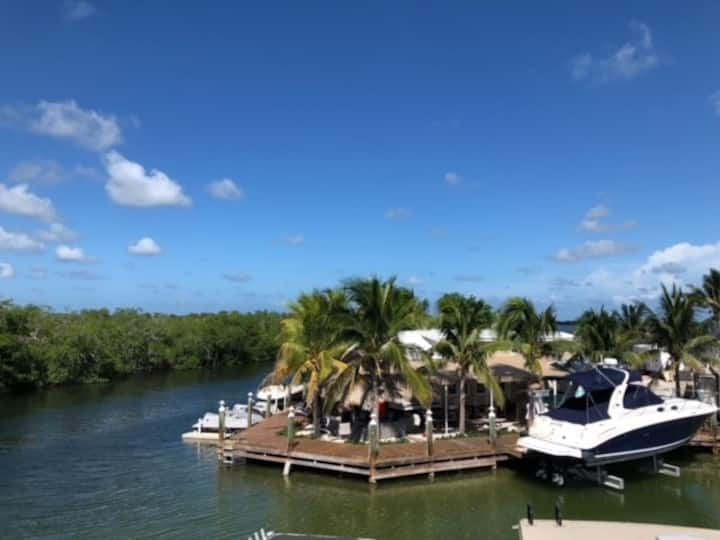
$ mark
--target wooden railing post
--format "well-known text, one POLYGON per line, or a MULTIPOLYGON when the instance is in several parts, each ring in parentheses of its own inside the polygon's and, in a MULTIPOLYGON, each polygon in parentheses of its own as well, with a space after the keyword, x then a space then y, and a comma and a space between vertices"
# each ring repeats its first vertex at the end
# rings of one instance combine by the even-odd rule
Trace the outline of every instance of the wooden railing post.
POLYGON ((253 393, 249 391, 248 395, 247 408, 247 428, 248 428, 252 427, 253 407, 253 393))
POLYGON ((224 400, 220 400, 219 404, 218 413, 218 457, 219 461, 224 462, 225 460, 225 419, 226 411, 225 404, 224 400))
POLYGON ((288 451, 289 453, 294 444, 295 434, 295 414, 294 407, 290 406, 288 415, 287 434, 288 451))
POLYGON ((225 438, 226 422, 226 409, 224 400, 220 400, 218 412, 219 422, 218 430, 220 443, 222 444, 225 438))
POLYGON ((426 434, 427 450, 427 454, 430 458, 433 454, 433 419, 432 412, 429 408, 426 412, 426 434))
POLYGON ((368 425, 368 438, 369 466, 370 470, 369 479, 370 483, 375 483, 375 464, 379 451, 379 425, 377 416, 375 412, 373 412, 370 417, 370 421, 368 425))
POLYGON ((492 389, 490 391, 490 402, 488 414, 489 426, 489 438, 492 445, 494 446, 497 438, 496 419, 496 414, 494 404, 494 397, 492 389))
POLYGON ((369 457, 372 461, 377 457, 379 450, 379 425, 376 414, 373 411, 368 427, 369 453, 369 457))

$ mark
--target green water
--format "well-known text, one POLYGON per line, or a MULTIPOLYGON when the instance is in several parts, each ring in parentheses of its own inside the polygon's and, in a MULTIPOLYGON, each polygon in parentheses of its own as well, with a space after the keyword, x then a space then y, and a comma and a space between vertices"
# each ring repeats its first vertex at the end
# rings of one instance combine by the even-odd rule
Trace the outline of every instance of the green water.
POLYGON ((668 460, 684 468, 681 479, 645 474, 632 465, 621 470, 628 484, 623 495, 580 482, 558 489, 511 469, 439 476, 432 482, 424 478, 385 483, 373 488, 360 479, 297 471, 284 480, 279 468, 264 466, 219 467, 213 449, 180 442, 180 436, 203 411, 215 409, 220 397, 232 402, 244 400, 248 391, 253 391, 264 373, 255 369, 218 374, 182 373, 133 380, 111 385, 56 389, 30 395, 0 397, 0 537, 91 538, 243 538, 262 527, 275 530, 363 536, 384 540, 460 538, 516 539, 511 527, 523 515, 526 501, 532 501, 539 517, 550 517, 555 500, 560 500, 566 518, 648 521, 720 528, 720 462, 707 454, 681 451, 668 460))

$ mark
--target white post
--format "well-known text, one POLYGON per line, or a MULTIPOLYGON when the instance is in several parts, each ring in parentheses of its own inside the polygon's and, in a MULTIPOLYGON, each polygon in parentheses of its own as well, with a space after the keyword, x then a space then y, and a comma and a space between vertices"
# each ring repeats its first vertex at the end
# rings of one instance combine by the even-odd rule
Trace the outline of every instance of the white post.
POLYGON ((494 442, 496 438, 496 414, 494 404, 494 394, 492 388, 490 388, 490 402, 488 414, 489 426, 489 436, 491 441, 494 442))
POLYGON ((431 409, 427 409, 426 414, 426 439, 428 456, 432 456, 433 450, 433 418, 431 409))
POLYGON ((448 412, 448 387, 447 383, 443 383, 444 393, 444 402, 445 424, 444 429, 446 437, 449 433, 448 412))
POLYGON ((226 411, 225 404, 224 400, 220 400, 219 405, 218 413, 219 421, 219 439, 222 444, 224 442, 225 434, 225 419, 226 411))
POLYGON ((379 426, 378 422, 377 415, 373 412, 370 417, 370 421, 368 427, 368 434, 370 457, 371 459, 376 457, 379 449, 379 426))
POLYGON ((292 447, 294 443, 295 431, 295 421, 294 423, 295 415, 295 411, 293 406, 290 406, 288 417, 287 433, 288 447, 288 453, 292 447))
POLYGON ((253 406, 253 393, 249 391, 248 395, 247 410, 247 428, 250 428, 252 426, 253 406))

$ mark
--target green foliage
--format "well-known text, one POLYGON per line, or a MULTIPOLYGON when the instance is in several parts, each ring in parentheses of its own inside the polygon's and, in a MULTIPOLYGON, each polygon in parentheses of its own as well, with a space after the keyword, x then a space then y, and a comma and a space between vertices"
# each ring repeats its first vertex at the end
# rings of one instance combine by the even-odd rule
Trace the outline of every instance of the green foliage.
POLYGON ((407 348, 397 339, 400 331, 421 327, 427 320, 427 302, 419 300, 411 290, 397 286, 394 278, 383 281, 376 277, 366 279, 355 279, 345 283, 345 290, 350 304, 351 312, 344 334, 355 347, 346 359, 350 364, 343 381, 345 388, 351 388, 355 381, 364 381, 366 387, 371 389, 376 405, 381 385, 392 394, 393 376, 406 382, 419 402, 428 406, 433 398, 428 379, 411 365, 407 348))
POLYGON ((710 269, 708 274, 704 275, 701 287, 694 290, 692 294, 700 306, 710 311, 711 315, 711 319, 714 324, 714 330, 717 331, 720 324, 720 271, 716 269, 710 269))
POLYGON ((440 314, 440 325, 446 338, 435 345, 435 350, 446 360, 455 362, 458 367, 460 384, 459 401, 459 431, 464 434, 466 421, 465 390, 466 381, 471 374, 493 391, 496 402, 502 407, 505 399, 502 389, 487 364, 490 347, 480 339, 482 330, 490 327, 494 319, 494 313, 491 306, 484 301, 474 297, 454 293, 444 295, 437 301, 440 314))
POLYGON ((655 342, 669 353, 676 367, 676 389, 679 393, 679 366, 681 362, 693 369, 700 368, 704 363, 713 361, 715 349, 719 343, 716 337, 707 334, 705 326, 697 321, 696 312, 700 306, 698 297, 693 294, 687 294, 681 289, 673 285, 670 290, 663 284, 659 311, 650 314, 648 321, 650 332, 655 342))
POLYGON ((525 358, 526 367, 532 372, 538 375, 542 374, 542 368, 539 360, 543 355, 551 353, 554 346, 560 346, 564 344, 554 344, 547 341, 545 336, 557 332, 557 323, 556 314, 553 306, 549 306, 543 312, 538 312, 532 302, 526 298, 515 297, 508 300, 500 311, 497 325, 499 337, 503 340, 508 340, 508 345, 515 351, 522 353, 525 358))
POLYGON ((271 376, 272 382, 284 382, 290 377, 293 385, 303 383, 307 385, 306 397, 308 402, 312 403, 314 436, 320 436, 321 400, 324 399, 326 411, 335 404, 335 394, 327 391, 343 374, 349 366, 340 359, 349 346, 342 341, 343 326, 348 319, 349 313, 348 302, 343 290, 325 290, 301 295, 296 302, 292 304, 290 316, 282 321, 281 344, 275 368, 271 376))
POLYGON ((17 306, 8 301, 0 302, 0 389, 21 389, 57 384, 102 382, 132 374, 178 369, 213 368, 274 360, 282 315, 268 312, 247 313, 225 312, 214 314, 195 314, 183 316, 145 313, 139 310, 123 309, 111 313, 107 310, 87 310, 71 313, 57 313, 35 306, 17 306))
POLYGON ((647 321, 646 316, 648 311, 644 304, 623 304, 620 310, 611 313, 602 308, 598 310, 591 309, 584 312, 579 320, 576 335, 581 350, 586 357, 596 362, 600 362, 605 358, 616 358, 631 364, 639 364, 644 362, 645 358, 641 355, 633 351, 633 346, 645 340, 647 336, 647 321))

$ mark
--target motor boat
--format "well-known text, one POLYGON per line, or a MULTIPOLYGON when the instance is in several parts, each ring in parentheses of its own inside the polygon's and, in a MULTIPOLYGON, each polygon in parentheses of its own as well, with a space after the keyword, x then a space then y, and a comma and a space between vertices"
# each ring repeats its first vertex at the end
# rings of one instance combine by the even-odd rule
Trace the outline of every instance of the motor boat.
MULTIPOLYGON (((254 425, 264 419, 267 408, 267 402, 255 402, 252 407, 252 415, 248 414, 248 406, 245 404, 236 404, 226 410, 225 417, 225 427, 227 431, 237 431, 247 429, 249 422, 254 425)), ((215 412, 207 412, 192 426, 195 431, 204 432, 215 432, 219 431, 219 414, 215 412)))
POLYGON ((305 388, 303 384, 297 385, 268 385, 258 390, 256 395, 257 400, 269 403, 273 414, 288 406, 290 402, 302 395, 305 388))
POLYGON ((528 451, 558 461, 579 463, 586 466, 598 466, 618 462, 657 456, 686 444, 695 434, 704 422, 718 410, 714 404, 674 397, 667 399, 659 397, 643 384, 639 373, 617 367, 599 366, 583 372, 572 373, 568 376, 569 386, 559 406, 535 417, 530 425, 528 435, 518 440, 518 445, 528 451))
MULTIPOLYGON (((299 396, 304 390, 304 385, 269 385, 258 390, 256 398, 252 399, 252 414, 246 403, 238 403, 226 409, 225 418, 225 427, 227 431, 232 432, 246 429, 251 425, 257 424, 270 414, 275 414, 287 407, 293 398, 299 396)), ((219 412, 206 412, 192 427, 195 432, 219 432, 219 412)))

